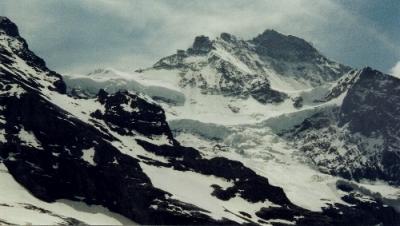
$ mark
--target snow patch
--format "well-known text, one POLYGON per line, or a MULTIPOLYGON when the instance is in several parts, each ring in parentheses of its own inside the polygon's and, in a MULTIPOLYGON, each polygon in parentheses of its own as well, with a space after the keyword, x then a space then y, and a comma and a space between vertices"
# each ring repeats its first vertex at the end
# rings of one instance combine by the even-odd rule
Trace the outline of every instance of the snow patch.
POLYGON ((5 136, 6 133, 4 129, 0 129, 0 143, 6 143, 7 141, 6 137, 5 136))
POLYGON ((95 152, 95 151, 94 147, 91 148, 82 150, 83 153, 82 158, 82 159, 90 164, 90 165, 95 166, 97 165, 94 160, 95 152))
POLYGON ((22 144, 38 149, 43 149, 41 145, 40 141, 38 141, 36 137, 32 132, 28 131, 23 128, 21 128, 18 134, 19 139, 20 139, 22 144))

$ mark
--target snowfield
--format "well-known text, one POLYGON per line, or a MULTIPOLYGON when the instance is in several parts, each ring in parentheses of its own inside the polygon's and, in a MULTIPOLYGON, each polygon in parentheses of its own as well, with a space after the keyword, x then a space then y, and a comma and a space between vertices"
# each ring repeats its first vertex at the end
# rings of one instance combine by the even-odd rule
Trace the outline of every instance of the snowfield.
POLYGON ((183 93, 181 93, 179 89, 175 89, 173 86, 162 80, 156 79, 151 79, 143 80, 140 74, 136 73, 128 73, 109 68, 107 69, 103 69, 95 70, 92 74, 86 75, 65 75, 64 78, 69 85, 75 89, 82 90, 93 97, 97 93, 99 89, 103 89, 108 92, 112 93, 121 90, 127 90, 134 91, 145 94, 155 99, 160 99, 169 103, 172 103, 176 105, 182 105, 185 101, 185 97, 183 93))
MULTIPOLYGON (((114 69, 106 69, 114 73, 124 75, 125 81, 134 81, 143 86, 148 85, 157 86, 183 94, 185 101, 180 105, 171 104, 161 101, 157 101, 165 110, 171 128, 174 132, 178 141, 184 145, 198 148, 206 158, 221 156, 240 161, 259 174, 268 178, 271 184, 282 187, 290 200, 298 206, 314 211, 321 211, 321 208, 336 203, 347 204, 340 198, 345 194, 336 188, 336 184, 341 178, 322 173, 301 157, 301 153, 285 140, 281 138, 276 134, 299 124, 305 119, 322 110, 340 106, 346 94, 345 90, 336 97, 326 101, 322 101, 341 81, 326 84, 312 88, 294 89, 290 86, 279 86, 280 90, 289 91, 290 99, 278 104, 261 104, 251 97, 246 99, 216 95, 204 94, 196 87, 179 87, 179 77, 177 71, 161 70, 152 70, 141 73, 134 73, 120 72, 114 69), (303 97, 303 105, 299 108, 294 107, 292 99, 299 96, 303 97), (232 107, 238 110, 233 111, 232 107)), ((221 204, 221 200, 215 199, 196 200, 196 197, 207 197, 201 195, 195 196, 190 192, 185 196, 185 192, 195 190, 203 186, 205 190, 210 189, 211 181, 204 185, 196 185, 205 179, 194 174, 190 177, 182 175, 180 180, 180 171, 143 165, 146 172, 151 178, 155 185, 173 194, 177 199, 188 200, 200 207, 217 208, 214 217, 228 217, 222 208, 229 208, 221 204), (181 190, 175 186, 178 180, 193 186, 193 189, 181 190), (168 177, 160 176, 162 172, 167 173, 168 177)), ((390 197, 394 200, 400 200, 399 188, 386 184, 371 184, 355 183, 372 192, 380 194, 384 197, 390 197)), ((132 91, 141 92, 141 90, 131 87, 132 91)), ((88 80, 92 79, 91 75, 84 77, 88 80)), ((279 82, 275 81, 276 88, 279 82)), ((190 59, 194 62, 198 59, 190 59)), ((238 208, 232 205, 232 209, 238 208)))
POLYGON ((322 99, 329 91, 331 85, 326 85, 300 90, 292 90, 289 92, 290 98, 281 103, 263 104, 251 97, 247 98, 240 98, 220 95, 204 94, 198 87, 180 87, 179 72, 172 70, 152 70, 141 73, 134 72, 130 73, 109 68, 107 69, 98 69, 87 75, 65 75, 66 82, 72 88, 87 91, 94 95, 102 88, 107 91, 114 92, 122 89, 145 94, 157 101, 166 111, 167 117, 170 121, 175 120, 186 119, 195 120, 207 123, 213 123, 225 125, 256 123, 272 118, 296 112, 315 109, 317 107, 340 103, 340 97, 327 103, 317 103, 313 101, 322 99), (293 98, 302 96, 304 104, 300 109, 293 106, 293 98), (103 83, 98 84, 99 80, 103 83), (118 79, 118 83, 114 82, 118 79))

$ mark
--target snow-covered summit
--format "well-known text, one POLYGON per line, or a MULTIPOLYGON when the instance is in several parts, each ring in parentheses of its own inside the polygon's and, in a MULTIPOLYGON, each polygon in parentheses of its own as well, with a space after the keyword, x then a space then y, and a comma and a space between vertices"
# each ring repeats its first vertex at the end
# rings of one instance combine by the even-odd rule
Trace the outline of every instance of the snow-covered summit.
POLYGON ((199 87, 205 93, 219 93, 223 95, 234 95, 244 97, 252 96, 260 102, 279 102, 286 98, 282 93, 290 91, 311 88, 337 79, 351 69, 326 58, 310 44, 304 40, 291 35, 287 36, 272 30, 267 30, 251 40, 243 40, 231 34, 223 33, 213 40, 205 36, 196 37, 192 46, 186 50, 179 50, 174 54, 161 59, 150 68, 139 71, 146 73, 156 70, 163 71, 170 71, 174 70, 181 76, 180 85, 184 87, 189 85, 199 87), (271 94, 260 96, 257 89, 262 86, 264 91, 269 90, 271 94))

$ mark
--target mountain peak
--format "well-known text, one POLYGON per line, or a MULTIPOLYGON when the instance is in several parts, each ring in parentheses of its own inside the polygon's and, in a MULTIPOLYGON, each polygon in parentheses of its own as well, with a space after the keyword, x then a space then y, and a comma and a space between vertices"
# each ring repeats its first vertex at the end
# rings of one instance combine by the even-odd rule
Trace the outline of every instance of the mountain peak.
POLYGON ((368 66, 365 67, 360 70, 360 75, 373 74, 382 73, 368 66))
POLYGON ((212 42, 209 37, 202 35, 195 37, 194 43, 193 43, 192 47, 188 49, 188 52, 194 54, 204 54, 209 52, 212 48, 212 42))
POLYGON ((273 29, 266 29, 264 32, 256 36, 256 37, 252 40, 260 44, 265 43, 271 42, 272 41, 283 40, 287 39, 288 36, 285 35, 273 29))
POLYGON ((309 43, 303 39, 290 35, 285 35, 271 29, 267 29, 261 34, 251 40, 258 48, 258 52, 262 55, 280 59, 291 61, 309 61, 315 59, 319 54, 317 50, 309 43))
POLYGON ((220 38, 225 41, 228 42, 236 42, 238 40, 237 37, 231 34, 223 32, 223 33, 220 34, 220 38))
POLYGON ((273 29, 266 29, 261 35, 273 35, 286 36, 273 29))
POLYGON ((18 28, 15 23, 14 23, 9 19, 6 17, 0 16, 0 30, 3 30, 7 35, 15 37, 20 35, 19 34, 18 28))
MULTIPOLYGON (((18 64, 17 58, 23 61, 30 67, 35 68, 35 71, 40 71, 46 73, 46 80, 51 82, 53 86, 50 88, 57 91, 60 93, 66 93, 66 86, 62 79, 60 75, 53 71, 47 68, 45 61, 30 50, 26 41, 19 34, 18 28, 16 24, 6 17, 0 16, 0 33, 2 37, 4 36, 7 41, 0 43, 0 59, 1 63, 9 69, 14 67, 13 63, 18 64), (13 59, 4 61, 3 59, 13 59)), ((25 79, 28 81, 27 83, 44 79, 40 76, 36 76, 33 72, 30 77, 24 76, 19 76, 21 80, 25 79)), ((33 87, 36 85, 29 84, 33 87)))
POLYGON ((386 74, 380 71, 374 69, 368 66, 366 66, 358 71, 358 77, 362 79, 372 80, 376 81, 388 79, 397 79, 396 77, 386 74))

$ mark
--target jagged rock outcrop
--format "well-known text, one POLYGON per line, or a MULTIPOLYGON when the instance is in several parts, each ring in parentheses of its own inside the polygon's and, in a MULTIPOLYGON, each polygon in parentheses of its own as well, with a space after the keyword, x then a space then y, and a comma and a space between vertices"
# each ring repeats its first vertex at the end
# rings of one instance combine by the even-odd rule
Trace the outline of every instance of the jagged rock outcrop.
POLYGON ((195 54, 193 55, 200 54, 206 54, 211 51, 213 47, 212 44, 211 40, 206 36, 197 36, 195 39, 192 47, 187 50, 188 54, 195 54))
POLYGON ((97 110, 91 115, 96 118, 101 119, 106 122, 109 127, 122 135, 133 135, 138 132, 139 133, 149 137, 165 135, 168 140, 174 141, 165 117, 164 110, 159 106, 153 103, 149 103, 150 100, 145 100, 144 98, 126 91, 120 91, 110 95, 101 89, 97 96, 97 100, 104 106, 104 114, 101 110, 97 110))

